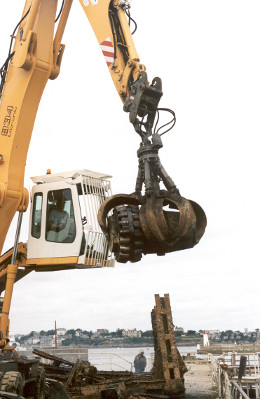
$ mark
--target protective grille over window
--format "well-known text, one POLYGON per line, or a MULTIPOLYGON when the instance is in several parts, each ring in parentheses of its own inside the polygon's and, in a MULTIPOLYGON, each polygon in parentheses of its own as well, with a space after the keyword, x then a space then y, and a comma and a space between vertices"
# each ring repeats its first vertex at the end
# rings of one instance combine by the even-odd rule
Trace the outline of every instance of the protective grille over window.
POLYGON ((111 195, 110 181, 99 178, 81 176, 81 183, 77 184, 80 206, 81 206, 82 220, 84 230, 81 249, 81 254, 85 254, 85 264, 92 266, 113 266, 114 261, 108 247, 108 240, 101 230, 97 220, 98 210, 101 204, 107 197, 111 195))

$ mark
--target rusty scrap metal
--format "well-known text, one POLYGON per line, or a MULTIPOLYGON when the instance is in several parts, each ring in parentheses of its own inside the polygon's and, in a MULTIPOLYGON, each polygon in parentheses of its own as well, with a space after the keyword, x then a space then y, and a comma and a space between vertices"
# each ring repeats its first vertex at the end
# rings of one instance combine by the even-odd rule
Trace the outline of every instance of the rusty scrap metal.
POLYGON ((70 373, 69 373, 66 383, 67 386, 71 386, 72 384, 72 382, 76 375, 79 369, 80 360, 78 358, 76 362, 71 369, 70 373))
POLYGON ((62 358, 51 354, 47 352, 38 350, 39 349, 34 349, 33 352, 34 355, 41 357, 45 359, 52 360, 57 366, 61 364, 62 363, 69 366, 74 366, 74 363, 62 358))
POLYGON ((184 398, 184 375, 187 370, 183 360, 180 355, 176 346, 170 304, 169 294, 165 294, 164 297, 155 296, 156 305, 152 311, 152 324, 154 339, 155 360, 152 372, 145 372, 140 374, 127 371, 99 371, 88 362, 78 360, 74 363, 64 359, 36 349, 32 352, 36 355, 52 361, 51 365, 42 364, 48 379, 54 379, 62 383, 68 393, 72 398, 105 399, 176 399, 184 398))
POLYGON ((164 379, 164 392, 170 396, 175 395, 183 395, 185 391, 184 384, 184 374, 188 371, 183 360, 180 355, 176 345, 174 333, 174 326, 172 320, 172 315, 169 294, 165 294, 163 298, 158 295, 155 295, 155 300, 156 304, 151 314, 154 340, 155 358, 152 372, 155 377, 164 379))

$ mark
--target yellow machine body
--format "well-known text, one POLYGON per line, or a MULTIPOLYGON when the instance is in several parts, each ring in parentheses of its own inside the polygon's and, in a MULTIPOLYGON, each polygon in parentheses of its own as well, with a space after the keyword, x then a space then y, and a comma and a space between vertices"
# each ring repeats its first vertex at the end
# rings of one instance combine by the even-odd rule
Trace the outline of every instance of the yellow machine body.
MULTIPOLYGON (((65 46, 61 43, 62 37, 70 11, 73 0, 65 0, 63 8, 56 31, 55 24, 58 0, 26 0, 10 58, 4 86, 0 96, 0 253, 1 253, 9 227, 16 211, 26 212, 29 201, 29 194, 24 185, 24 173, 28 149, 39 103, 44 89, 48 79, 54 79, 58 76, 65 46)), ((65 243, 59 243, 55 248, 55 244, 48 253, 45 241, 45 254, 33 250, 32 237, 29 236, 29 245, 28 254, 25 245, 19 245, 14 264, 10 265, 12 250, 0 257, 0 289, 6 292, 0 320, 0 347, 5 347, 8 342, 9 321, 8 317, 9 313, 14 282, 18 280, 32 270, 60 270, 66 268, 75 268, 79 264, 83 267, 105 267, 112 264, 112 260, 108 261, 107 257, 97 264, 97 258, 89 256, 86 249, 84 256, 80 255, 80 247, 83 233, 81 224, 77 221, 78 234, 73 245, 78 250, 64 251, 65 243)), ((116 88, 123 102, 127 100, 128 80, 135 75, 144 67, 139 65, 139 60, 132 39, 127 19, 123 10, 118 9, 122 32, 129 47, 129 57, 125 63, 119 45, 116 50, 117 59, 112 58, 115 53, 113 34, 109 18, 111 6, 116 10, 119 1, 102 0, 80 0, 83 9, 93 28, 108 66, 116 88)))

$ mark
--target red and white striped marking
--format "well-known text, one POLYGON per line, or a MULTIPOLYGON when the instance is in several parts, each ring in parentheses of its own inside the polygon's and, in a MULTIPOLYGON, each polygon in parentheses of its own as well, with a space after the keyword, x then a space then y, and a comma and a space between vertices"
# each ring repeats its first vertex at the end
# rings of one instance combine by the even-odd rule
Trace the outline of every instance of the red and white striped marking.
POLYGON ((110 66, 114 61, 114 48, 112 42, 109 37, 106 39, 100 44, 101 48, 101 49, 106 60, 107 65, 110 66))

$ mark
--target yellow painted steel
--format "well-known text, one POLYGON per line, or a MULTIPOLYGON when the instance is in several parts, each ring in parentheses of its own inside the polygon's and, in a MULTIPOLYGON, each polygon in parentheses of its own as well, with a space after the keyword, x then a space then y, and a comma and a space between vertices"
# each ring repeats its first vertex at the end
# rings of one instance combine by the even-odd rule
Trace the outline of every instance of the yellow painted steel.
POLYGON ((61 44, 62 37, 66 26, 67 20, 69 16, 70 11, 73 0, 67 0, 64 5, 64 7, 60 18, 58 27, 55 36, 53 44, 53 69, 50 76, 50 79, 54 79, 59 75, 62 58, 64 52, 65 46, 61 44))
POLYGON ((135 61, 139 62, 140 60, 134 44, 132 35, 131 34, 126 16, 125 12, 124 11, 120 6, 118 9, 118 15, 121 27, 123 27, 124 35, 129 54, 129 59, 135 61))
POLYGON ((13 288, 17 272, 18 266, 19 265, 8 265, 7 270, 7 277, 5 295, 0 321, 0 348, 4 348, 8 343, 9 331, 9 315, 11 303, 13 288))
MULTIPOLYGON (((29 197, 24 192, 24 173, 27 153, 36 114, 43 90, 53 68, 53 57, 52 52, 53 46, 54 24, 57 6, 57 0, 38 0, 33 2, 29 13, 18 30, 14 48, 15 53, 10 64, 0 106, 0 150, 3 161, 0 165, 0 239, 0 252, 12 219, 20 204, 28 202, 24 197, 29 197)), ((31 4, 31 0, 26 0, 23 16, 31 4)), ((22 207, 24 211, 26 207, 22 207)))
MULTIPOLYGON (((60 28, 55 44, 56 53, 53 55, 53 42, 55 19, 57 8, 57 0, 26 0, 23 15, 30 11, 19 27, 13 49, 14 53, 10 63, 0 105, 0 241, 0 253, 3 246, 8 229, 16 211, 26 211, 29 199, 28 191, 23 187, 26 159, 32 131, 41 95, 50 76, 54 78, 58 75, 61 59, 60 42, 64 28, 60 28)), ((0 321, 0 348, 4 348, 8 344, 9 328, 9 314, 13 289, 17 274, 18 264, 10 265, 1 271, 1 280, 6 276, 5 293, 0 321)), ((66 8, 70 8, 71 0, 66 0, 66 8)), ((66 21, 66 15, 61 22, 65 27, 66 21)))
MULTIPOLYGON (((74 266, 78 265, 78 257, 56 257, 54 258, 43 258, 27 259, 26 261, 26 265, 24 265, 25 269, 27 267, 33 268, 36 272, 37 270, 37 266, 46 265, 52 266, 55 265, 59 266, 60 265, 74 265, 74 266)), ((101 260, 94 258, 88 258, 85 263, 87 265, 100 267, 100 264, 103 268, 108 266, 108 261, 106 260, 101 260)), ((67 270, 65 266, 63 270, 67 270)), ((0 274, 1 276, 1 271, 0 274)))
POLYGON ((97 1, 91 0, 85 1, 87 0, 79 0, 80 3, 91 25, 94 32, 99 43, 100 44, 109 37, 113 43, 113 35, 111 29, 109 18, 109 7, 111 0, 101 0, 97 1))
POLYGON ((77 264, 78 262, 78 257, 57 257, 53 258, 45 258, 31 259, 27 259, 26 263, 28 266, 41 265, 53 265, 72 264, 77 264))
MULTIPOLYGON (((23 15, 30 9, 30 11, 19 27, 14 47, 15 54, 11 60, 0 105, 0 254, 10 225, 16 210, 26 211, 28 203, 28 194, 23 186, 25 166, 28 148, 35 119, 41 96, 48 78, 55 79, 59 73, 64 47, 61 43, 62 37, 73 0, 66 0, 56 33, 53 42, 54 28, 54 23, 57 5, 57 0, 26 0, 23 15)), ((120 6, 117 11, 122 33, 130 57, 125 61, 118 43, 114 43, 114 37, 109 17, 112 0, 79 0, 88 18, 100 45, 108 38, 116 48, 117 57, 109 67, 110 73, 116 88, 124 103, 129 93, 128 83, 131 76, 135 79, 140 71, 146 68, 139 63, 139 58, 130 31, 125 13, 120 6)), ((118 1, 112 3, 117 7, 118 1)))
POLYGON ((132 75, 135 81, 140 71, 145 70, 145 66, 139 63, 140 60, 136 49, 134 43, 126 16, 125 11, 119 6, 118 8, 119 3, 117 0, 113 1, 109 0, 79 0, 82 7, 93 29, 99 44, 101 45, 105 40, 109 39, 113 44, 114 48, 116 51, 116 58, 113 63, 109 66, 109 70, 116 89, 120 96, 123 102, 125 102, 129 95, 129 90, 128 83, 132 75), (121 31, 125 42, 125 46, 129 54, 128 58, 125 62, 120 45, 123 43, 115 43, 112 29, 109 18, 109 6, 112 7, 112 2, 117 11, 121 31))
MULTIPOLYGON (((14 54, 10 62, 6 80, 0 103, 0 254, 2 249, 9 227, 16 211, 26 211, 29 200, 28 192, 24 187, 24 173, 28 148, 37 111, 42 94, 48 79, 55 79, 59 73, 64 47, 61 43, 62 37, 73 0, 65 0, 64 6, 54 39, 54 27, 58 0, 26 0, 22 16, 27 15, 19 26, 13 50, 14 54)), ((88 18, 100 45, 108 39, 116 51, 116 57, 109 66, 110 73, 116 88, 124 103, 129 93, 129 79, 135 79, 140 71, 146 68, 139 63, 139 57, 135 48, 124 11, 119 6, 118 0, 79 0, 88 18), (123 43, 117 43, 116 33, 109 17, 115 11, 117 16, 123 43), (126 54, 122 54, 122 47, 126 50, 126 54)), ((15 265, 7 265, 6 258, 4 254, 0 260, 0 277, 4 286, 6 278, 4 303, 0 323, 0 347, 2 348, 7 345, 9 330, 9 314, 14 282, 21 277, 17 276, 18 265, 22 265, 26 269, 37 270, 37 266, 48 267, 67 265, 76 265, 79 257, 59 258, 33 259, 25 261, 25 256, 17 259, 15 265)), ((96 260, 92 259, 91 264, 95 265, 96 260)))

